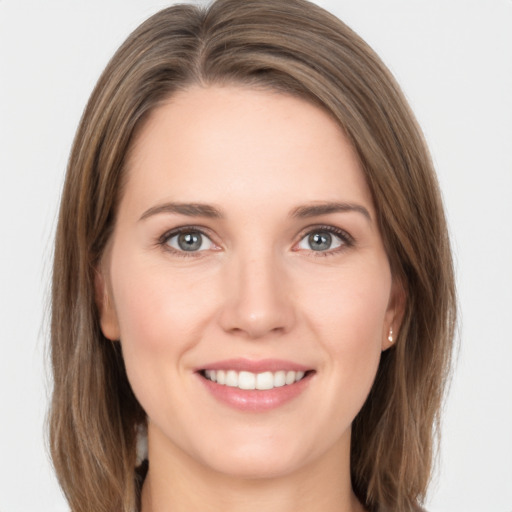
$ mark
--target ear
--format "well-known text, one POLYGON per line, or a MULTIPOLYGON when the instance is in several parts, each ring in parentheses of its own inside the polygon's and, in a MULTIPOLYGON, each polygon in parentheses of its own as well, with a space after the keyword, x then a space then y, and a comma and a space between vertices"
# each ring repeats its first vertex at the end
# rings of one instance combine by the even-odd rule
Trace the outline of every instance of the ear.
POLYGON ((382 338, 382 351, 389 349, 396 342, 405 312, 407 295, 404 287, 400 279, 394 278, 393 280, 390 298, 384 320, 382 338))
POLYGON ((111 294, 106 279, 102 270, 96 268, 95 275, 95 300, 99 314, 101 331, 106 338, 113 341, 118 341, 120 338, 120 332, 117 314, 110 296, 111 294))

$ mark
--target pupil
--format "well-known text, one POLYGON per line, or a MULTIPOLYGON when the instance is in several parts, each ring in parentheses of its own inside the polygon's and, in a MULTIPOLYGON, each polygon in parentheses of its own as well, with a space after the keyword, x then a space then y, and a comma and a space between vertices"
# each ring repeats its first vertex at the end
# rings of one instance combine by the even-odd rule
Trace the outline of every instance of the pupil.
POLYGON ((319 251, 325 250, 329 249, 331 245, 332 237, 329 233, 314 233, 309 236, 309 243, 312 250, 319 251))
POLYGON ((193 251, 198 250, 201 246, 201 235, 196 233, 183 233, 178 236, 178 244, 181 249, 185 251, 193 251))

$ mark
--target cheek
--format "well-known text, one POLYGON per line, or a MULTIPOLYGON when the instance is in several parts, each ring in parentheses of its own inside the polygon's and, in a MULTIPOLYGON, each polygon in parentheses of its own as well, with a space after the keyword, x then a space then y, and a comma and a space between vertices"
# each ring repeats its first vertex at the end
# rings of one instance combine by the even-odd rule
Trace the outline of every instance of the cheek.
POLYGON ((343 382, 343 386, 357 395, 365 388, 368 392, 375 376, 381 353, 391 290, 391 275, 386 260, 374 264, 349 266, 335 276, 331 274, 330 279, 317 280, 314 287, 310 286, 315 292, 308 295, 309 299, 303 307, 310 326, 320 341, 332 367, 343 382))
POLYGON ((197 272, 181 272, 176 280, 176 272, 172 272, 168 265, 156 264, 144 256, 139 256, 134 252, 126 251, 129 256, 113 253, 111 275, 114 302, 120 329, 120 337, 128 378, 137 397, 146 410, 151 410, 153 404, 159 401, 159 390, 167 389, 169 382, 175 381, 183 370, 184 355, 200 342, 201 332, 210 315, 212 299, 209 295, 209 289, 197 277, 197 272))
POLYGON ((185 407, 183 394, 172 393, 172 389, 178 389, 183 366, 184 355, 199 342, 200 325, 206 315, 204 303, 204 292, 192 276, 182 272, 180 280, 176 280, 175 276, 169 272, 169 268, 150 261, 144 255, 138 256, 135 251, 126 251, 126 256, 113 252, 111 278, 114 302, 120 329, 120 337, 125 365, 129 382, 139 402, 150 417, 173 417, 175 407, 185 407), (203 316, 198 313, 202 310, 203 316))
POLYGON ((139 346, 140 349, 157 352, 179 347, 193 342, 200 325, 209 316, 210 293, 195 272, 181 272, 177 280, 175 272, 167 266, 143 261, 144 257, 138 258, 118 258, 112 273, 115 306, 118 317, 123 345, 139 346))
POLYGON ((315 291, 308 307, 316 310, 319 321, 328 329, 332 329, 335 338, 348 336, 363 341, 373 332, 378 335, 379 341, 385 316, 389 306, 391 290, 391 274, 386 257, 373 257, 369 254, 368 257, 354 258, 338 270, 329 274, 323 279, 317 279, 315 283, 311 283, 309 288, 315 291))

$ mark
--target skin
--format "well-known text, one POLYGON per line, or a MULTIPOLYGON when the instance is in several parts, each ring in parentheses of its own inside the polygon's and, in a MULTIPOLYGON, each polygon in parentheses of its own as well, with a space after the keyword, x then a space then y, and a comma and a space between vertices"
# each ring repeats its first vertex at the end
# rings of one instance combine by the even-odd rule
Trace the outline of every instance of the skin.
POLYGON ((381 352, 390 346, 387 338, 391 325, 396 336, 402 305, 400 287, 394 282, 376 221, 377 215, 358 158, 340 127, 321 109, 293 96, 235 86, 194 88, 179 93, 152 113, 136 140, 127 169, 127 181, 112 236, 98 278, 102 330, 107 338, 121 341, 129 380, 148 417, 150 470, 143 489, 142 512, 181 511, 349 511, 363 510, 351 490, 349 467, 351 423, 365 401, 374 380, 381 352), (303 392, 285 405, 265 412, 240 411, 220 402, 206 390, 196 370, 214 361, 241 357, 254 360, 273 358, 289 360, 314 370, 303 392), (173 228, 201 229, 207 236, 198 252, 180 252, 173 228), (221 218, 156 210, 168 202, 207 204, 219 210, 221 218), (301 207, 336 202, 351 206, 346 211, 318 212, 308 218, 292 215, 301 207), (313 251, 307 235, 324 232, 335 229, 329 249, 313 251))

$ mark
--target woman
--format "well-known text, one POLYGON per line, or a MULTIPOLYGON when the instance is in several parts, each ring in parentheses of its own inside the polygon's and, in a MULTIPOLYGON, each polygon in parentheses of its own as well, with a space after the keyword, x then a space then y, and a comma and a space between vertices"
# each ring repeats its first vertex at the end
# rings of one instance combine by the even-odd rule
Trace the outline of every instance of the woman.
POLYGON ((161 11, 138 28, 120 48, 100 78, 81 121, 71 155, 62 201, 56 240, 53 283, 52 342, 54 389, 51 413, 51 451, 59 479, 73 511, 249 510, 397 511, 420 510, 430 476, 434 436, 450 360, 455 309, 453 275, 447 231, 437 183, 422 136, 395 81, 370 48, 339 20, 306 1, 218 0, 207 9, 181 5, 161 11), (147 429, 149 448, 146 461, 139 465, 136 453, 147 429))

